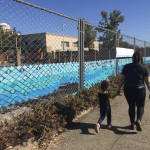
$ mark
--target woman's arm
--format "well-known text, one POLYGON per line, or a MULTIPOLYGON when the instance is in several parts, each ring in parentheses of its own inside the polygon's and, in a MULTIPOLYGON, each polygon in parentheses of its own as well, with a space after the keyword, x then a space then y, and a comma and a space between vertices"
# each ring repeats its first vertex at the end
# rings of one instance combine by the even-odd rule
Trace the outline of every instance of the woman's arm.
POLYGON ((145 82, 150 92, 150 80, 149 76, 145 76, 144 79, 145 82))
POLYGON ((125 81, 125 75, 121 75, 121 77, 120 82, 119 82, 117 91, 121 91, 120 90, 125 81))

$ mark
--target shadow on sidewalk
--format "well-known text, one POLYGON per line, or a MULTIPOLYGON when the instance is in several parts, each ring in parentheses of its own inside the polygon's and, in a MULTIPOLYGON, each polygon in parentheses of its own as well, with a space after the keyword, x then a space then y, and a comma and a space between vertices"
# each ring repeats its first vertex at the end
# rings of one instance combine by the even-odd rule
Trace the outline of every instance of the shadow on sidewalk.
MULTIPOLYGON (((85 134, 94 135, 97 133, 93 134, 95 133, 90 133, 88 129, 90 128, 91 129, 95 130, 95 124, 86 123, 76 122, 72 122, 69 127, 66 127, 70 130, 81 129, 81 133, 79 134, 85 134)), ((99 130, 107 129, 114 132, 116 134, 135 134, 139 133, 135 131, 131 132, 131 130, 129 128, 129 126, 122 127, 118 126, 112 126, 112 129, 108 129, 108 126, 106 125, 101 125, 101 129, 99 130), (120 131, 119 128, 122 129, 126 129, 130 130, 129 132, 127 131, 120 131)))

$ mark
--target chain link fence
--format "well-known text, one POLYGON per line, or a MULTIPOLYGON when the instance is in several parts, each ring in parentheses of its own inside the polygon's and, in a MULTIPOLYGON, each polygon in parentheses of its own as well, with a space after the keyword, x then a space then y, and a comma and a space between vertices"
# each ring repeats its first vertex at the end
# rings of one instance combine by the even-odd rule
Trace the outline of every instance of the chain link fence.
MULTIPOLYGON (((138 50, 140 50, 143 54, 143 63, 147 65, 149 62, 149 49, 150 43, 149 43, 145 41, 140 40, 133 37, 130 37, 125 35, 119 34, 119 47, 121 48, 134 49, 134 52, 138 50)), ((132 58, 125 58, 123 59, 119 59, 118 62, 118 73, 121 73, 123 66, 128 63, 132 63, 132 58)))
POLYGON ((145 46, 146 48, 146 58, 149 57, 150 57, 150 43, 147 43, 147 41, 145 46))
MULTIPOLYGON (((134 38, 130 37, 120 34, 119 35, 119 43, 118 47, 123 48, 130 49, 134 49, 134 38)), ((118 74, 120 74, 124 65, 128 63, 131 63, 132 62, 132 58, 121 58, 123 59, 118 59, 118 74)))
POLYGON ((79 74, 78 51, 78 20, 70 17, 65 16, 37 6, 23 1, 18 1, 6 0, 0 2, 0 9, 1 11, 0 20, 3 21, 0 25, 0 39, 1 43, 0 52, 0 101, 1 113, 5 113, 13 109, 16 109, 24 106, 28 106, 29 104, 34 105, 42 101, 47 100, 49 96, 52 98, 61 95, 66 95, 75 94, 78 90, 79 74))
POLYGON ((93 86, 98 83, 99 83, 103 80, 109 80, 108 77, 109 76, 115 75, 116 59, 116 33, 100 27, 96 26, 94 26, 86 22, 84 22, 84 57, 85 65, 84 82, 84 86, 85 88, 89 88, 93 86))
MULTIPOLYGON (((76 19, 20 0, 0 0, 0 21, 1 19, 0 28, 0 113, 5 113, 19 108, 25 106, 34 105, 40 102, 49 100, 47 99, 59 96, 64 96, 75 95, 78 91, 78 89, 88 89, 94 85, 101 82, 103 80, 108 80, 108 77, 120 73, 124 65, 131 62, 131 58, 124 58, 116 59, 116 47, 126 48, 143 51, 144 61, 148 65, 150 52, 149 54, 150 43, 138 40, 134 38, 123 35, 117 32, 105 29, 104 28, 92 25, 82 19, 76 19)), ((61 98, 59 98, 60 102, 61 98)))

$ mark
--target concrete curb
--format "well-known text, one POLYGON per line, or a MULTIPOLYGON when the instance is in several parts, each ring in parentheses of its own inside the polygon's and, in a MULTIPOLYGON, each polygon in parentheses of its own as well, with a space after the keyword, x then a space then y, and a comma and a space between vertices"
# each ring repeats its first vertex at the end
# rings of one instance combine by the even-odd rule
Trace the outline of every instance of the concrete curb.
POLYGON ((80 115, 76 116, 73 120, 72 122, 78 121, 77 120, 91 111, 96 108, 99 108, 97 107, 91 107, 86 110, 83 110, 80 115))

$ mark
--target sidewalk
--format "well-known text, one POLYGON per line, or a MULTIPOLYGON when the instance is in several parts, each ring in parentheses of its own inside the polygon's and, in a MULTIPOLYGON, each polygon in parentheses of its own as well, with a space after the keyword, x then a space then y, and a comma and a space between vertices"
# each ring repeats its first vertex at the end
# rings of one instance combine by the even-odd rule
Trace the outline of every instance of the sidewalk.
POLYGON ((100 132, 98 133, 95 132, 95 124, 99 118, 100 115, 99 108, 96 109, 90 112, 79 119, 78 121, 74 122, 74 127, 72 127, 66 134, 65 132, 65 136, 61 138, 59 143, 58 143, 57 147, 52 148, 52 150, 130 150, 128 149, 134 150, 132 149, 139 150, 150 150, 150 105, 149 92, 147 86, 146 89, 146 95, 145 110, 144 115, 142 121, 142 132, 139 132, 135 130, 131 130, 127 129, 130 124, 128 113, 128 105, 127 103, 124 95, 119 97, 111 103, 112 113, 112 121, 113 129, 108 131, 107 126, 107 117, 106 117, 101 126, 100 132))

